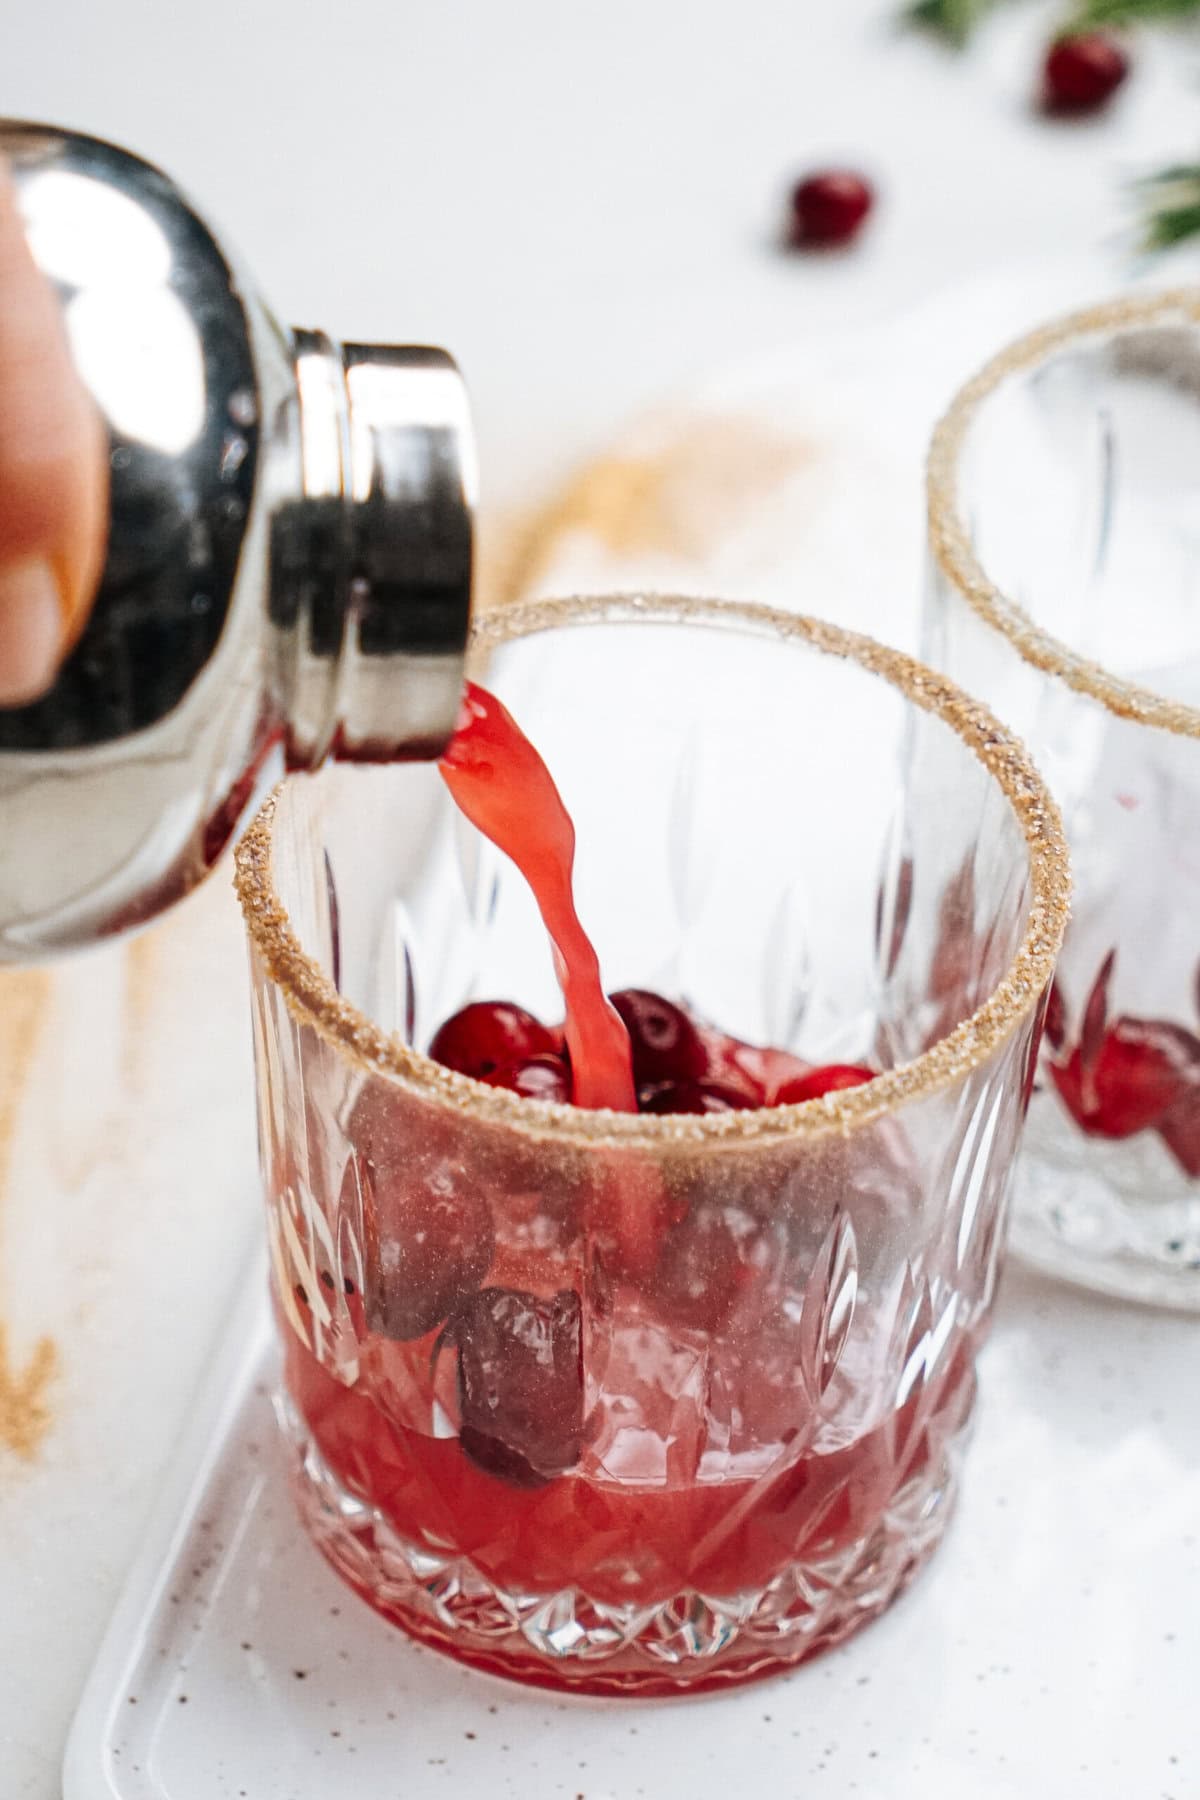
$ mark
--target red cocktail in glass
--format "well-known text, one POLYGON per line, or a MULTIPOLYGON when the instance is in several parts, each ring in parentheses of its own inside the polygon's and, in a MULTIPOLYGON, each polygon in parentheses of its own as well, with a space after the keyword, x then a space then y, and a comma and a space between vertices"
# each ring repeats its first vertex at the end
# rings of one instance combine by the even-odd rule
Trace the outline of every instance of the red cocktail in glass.
POLYGON ((562 1053, 554 973, 537 910, 502 858, 455 813, 430 770, 339 771, 285 788, 242 848, 239 879, 253 946, 256 1038, 275 1298, 284 1350, 283 1401, 304 1517, 328 1557, 375 1606, 417 1635, 475 1664, 527 1680, 597 1692, 659 1693, 767 1675, 842 1637, 883 1608, 936 1543, 944 1526, 997 1266, 1008 1171, 1022 1120, 1039 1012, 1061 927, 1066 875, 1053 809, 1019 747, 946 682, 876 646, 782 615, 694 602, 608 602, 531 609, 483 627, 488 676, 552 766, 578 827, 578 903, 613 987, 687 1003, 676 1063, 632 1063, 638 1113, 538 1098, 450 1039, 461 1008, 503 993, 532 1017, 516 1059, 549 1084, 562 1053), (846 736, 835 778, 822 770, 831 719, 846 736))

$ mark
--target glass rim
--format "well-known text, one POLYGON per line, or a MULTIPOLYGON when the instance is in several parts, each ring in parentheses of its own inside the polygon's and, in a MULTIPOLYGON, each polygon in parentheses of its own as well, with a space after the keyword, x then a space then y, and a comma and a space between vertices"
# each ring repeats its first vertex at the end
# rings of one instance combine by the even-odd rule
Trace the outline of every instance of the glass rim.
POLYGON ((1010 376, 1034 369, 1074 342, 1121 329, 1174 322, 1200 326, 1200 288, 1180 288, 1152 295, 1120 298, 1068 313, 1018 338, 992 357, 959 389, 933 430, 927 457, 926 484, 929 543, 940 570, 983 622, 1004 636, 1024 661, 1097 702, 1115 715, 1181 736, 1200 737, 1200 710, 1117 675, 1041 627, 1027 611, 992 583, 977 555, 961 510, 958 491, 959 463, 970 428, 989 399, 1010 376))
POLYGON ((962 1080, 1008 1041, 1048 987, 1067 922, 1070 891, 1069 859, 1059 809, 1021 741, 947 677, 873 639, 816 619, 752 603, 640 593, 553 599, 491 609, 476 620, 470 646, 477 651, 572 624, 650 622, 748 628, 756 635, 778 637, 854 663, 899 690, 909 702, 944 721, 988 771, 1005 796, 1021 832, 1029 858, 1031 903, 1022 939, 1001 980, 976 1010, 917 1057, 880 1073, 867 1083, 800 1103, 703 1115, 626 1114, 522 1097, 449 1070, 379 1026, 338 992, 325 969, 302 947, 275 886, 271 846, 282 782, 267 800, 236 848, 235 884, 251 941, 268 978, 281 990, 292 1016, 375 1076, 398 1083, 413 1093, 531 1138, 576 1145, 661 1150, 673 1145, 731 1147, 848 1134, 962 1080))

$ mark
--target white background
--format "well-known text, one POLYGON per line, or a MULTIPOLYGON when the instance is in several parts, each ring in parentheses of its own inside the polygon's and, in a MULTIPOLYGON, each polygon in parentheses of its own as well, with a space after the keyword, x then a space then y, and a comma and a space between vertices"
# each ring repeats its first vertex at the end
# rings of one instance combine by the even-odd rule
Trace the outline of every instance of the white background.
POLYGON ((216 0, 195 7, 127 1, 40 0, 7 33, 0 75, 0 106, 114 136, 172 171, 240 248, 283 317, 343 336, 446 343, 460 359, 475 392, 488 496, 500 497, 601 439, 637 402, 719 362, 882 313, 973 273, 1017 260, 1092 252, 1120 229, 1122 178, 1197 151, 1196 63, 1175 38, 1144 43, 1139 80, 1102 125, 1031 122, 1028 101, 1039 46, 1062 7, 1022 3, 985 38, 968 65, 895 27, 893 0, 350 0, 335 6, 216 0), (886 201, 870 240, 849 261, 786 262, 772 252, 780 202, 794 173, 831 158, 863 164, 883 185, 886 201))
MULTIPOLYGON (((127 142, 176 174, 238 245, 282 316, 344 336, 444 342, 458 354, 474 391, 487 507, 518 502, 605 441, 630 411, 727 363, 881 319, 964 278, 1048 261, 1087 264, 1104 288, 1147 273, 1129 259, 1127 180, 1162 161, 1198 151, 1196 40, 1147 39, 1136 80, 1104 123, 1054 126, 1029 116, 1033 63, 1054 12, 1036 1, 1013 7, 964 62, 892 30, 890 8, 867 0, 608 0, 344 0, 337 8, 227 0, 187 8, 144 0, 46 1, 10 11, 0 67, 0 110, 73 124, 127 142), (863 163, 884 194, 874 227, 853 255, 815 259, 783 258, 774 247, 780 202, 793 174, 830 157, 863 163)), ((205 894, 130 950, 104 950, 52 974, 0 981, 9 1087, 21 1051, 30 1057, 0 1216, 0 1300, 18 1365, 43 1330, 60 1343, 53 1428, 31 1466, 0 1452, 0 1792, 6 1800, 55 1800, 64 1732, 90 1659, 256 1224, 248 1034, 238 927, 222 872, 205 894)), ((1163 1768, 1129 1800, 1183 1799, 1163 1768)), ((1154 271, 1163 281, 1196 275, 1197 255, 1184 251, 1154 271)), ((1160 1353, 1168 1330, 1195 1357, 1189 1328, 1160 1321, 1144 1326, 1160 1353)), ((988 1771, 988 1795, 1013 1792, 999 1766, 988 1771)))

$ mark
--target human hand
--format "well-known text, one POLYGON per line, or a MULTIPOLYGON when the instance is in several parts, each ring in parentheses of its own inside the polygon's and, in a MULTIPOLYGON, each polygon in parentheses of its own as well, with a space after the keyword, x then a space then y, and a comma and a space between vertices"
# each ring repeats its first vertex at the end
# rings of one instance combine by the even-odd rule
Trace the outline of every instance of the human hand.
POLYGON ((103 566, 107 517, 107 443, 103 425, 71 359, 55 294, 33 260, 25 236, 11 176, 0 160, 0 706, 14 706, 37 698, 52 685, 57 669, 83 628, 103 566))

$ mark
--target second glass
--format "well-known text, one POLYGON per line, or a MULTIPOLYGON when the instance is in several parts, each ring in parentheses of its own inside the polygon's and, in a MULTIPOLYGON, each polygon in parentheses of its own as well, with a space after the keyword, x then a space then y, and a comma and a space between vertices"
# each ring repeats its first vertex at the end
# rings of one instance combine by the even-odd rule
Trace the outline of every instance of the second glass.
POLYGON ((1051 324, 1006 349, 966 385, 935 432, 929 466, 931 568, 925 654, 984 698, 1029 744, 1064 812, 1074 865, 1077 897, 1048 1017, 1042 1069, 1017 1180, 1013 1242, 1037 1263, 1096 1288, 1186 1309, 1200 1304, 1200 292, 1115 302, 1051 324))
POLYGON ((437 1066, 419 1048, 465 1001, 503 996, 552 1021, 562 1013, 543 929, 516 872, 459 817, 430 767, 335 770, 284 786, 239 850, 239 888, 248 923, 273 1296, 284 1350, 281 1404, 303 1516, 326 1557, 374 1606, 415 1635, 471 1663, 528 1681, 595 1692, 663 1693, 765 1676, 839 1640, 884 1608, 939 1541, 950 1509, 1000 1257, 1008 1176, 1030 1089, 1041 1013, 1063 927, 1068 873, 1056 811, 1019 744, 944 678, 867 640, 766 609, 653 598, 547 604, 485 618, 475 633, 475 670, 512 709, 551 767, 578 826, 577 898, 610 987, 656 988, 728 1033, 729 1054, 764 1080, 770 1049, 880 1069, 867 1084, 803 1103, 697 1116, 600 1113, 519 1097, 437 1066))

